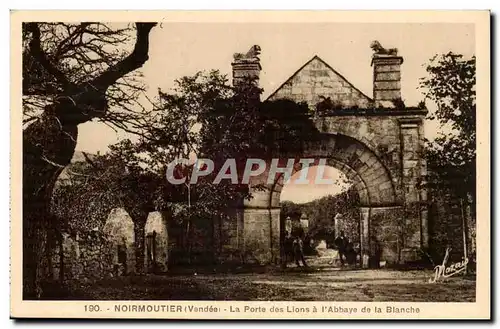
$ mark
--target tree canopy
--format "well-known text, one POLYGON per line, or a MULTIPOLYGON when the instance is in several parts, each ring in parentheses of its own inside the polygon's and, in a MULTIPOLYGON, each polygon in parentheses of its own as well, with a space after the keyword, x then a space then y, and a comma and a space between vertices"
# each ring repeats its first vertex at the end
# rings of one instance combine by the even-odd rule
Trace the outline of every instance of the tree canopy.
POLYGON ((428 76, 421 80, 421 88, 426 91, 426 97, 437 105, 437 110, 428 118, 439 122, 443 128, 440 136, 427 144, 427 159, 430 172, 430 181, 436 185, 446 185, 457 193, 474 194, 475 186, 476 138, 476 64, 475 57, 467 59, 463 55, 451 53, 433 57, 427 67, 428 76))

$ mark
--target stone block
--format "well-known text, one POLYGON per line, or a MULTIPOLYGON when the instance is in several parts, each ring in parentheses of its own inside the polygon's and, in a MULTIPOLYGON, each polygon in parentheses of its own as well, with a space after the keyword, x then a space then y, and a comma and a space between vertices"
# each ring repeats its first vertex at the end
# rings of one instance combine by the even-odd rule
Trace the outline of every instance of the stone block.
POLYGON ((360 168, 364 166, 364 163, 360 161, 360 159, 356 157, 351 163, 350 167, 356 171, 359 171, 360 168))
POLYGON ((386 180, 379 185, 379 190, 383 190, 390 189, 392 186, 392 182, 390 180, 386 180))
POLYGON ((401 98, 401 91, 399 90, 375 90, 374 93, 375 94, 374 97, 376 100, 386 100, 391 101, 395 99, 401 98))
POLYGON ((388 71, 378 71, 380 72, 375 72, 375 81, 389 81, 400 80, 401 78, 401 73, 398 71, 386 72, 388 71))
POLYGON ((374 90, 380 91, 387 90, 399 90, 401 89, 401 85, 400 81, 375 81, 374 84, 374 90))
POLYGON ((361 153, 359 160, 368 165, 368 160, 369 160, 371 156, 370 152, 366 151, 363 151, 362 155, 361 153))
POLYGON ((358 173, 361 175, 368 173, 367 172, 370 168, 365 162, 358 170, 358 173))
POLYGON ((257 190, 252 192, 252 197, 250 200, 246 200, 244 201, 246 206, 258 208, 265 208, 269 207, 270 194, 270 190, 257 190))
POLYGON ((379 72, 400 72, 401 66, 399 65, 378 65, 374 66, 374 72, 378 73, 379 72))

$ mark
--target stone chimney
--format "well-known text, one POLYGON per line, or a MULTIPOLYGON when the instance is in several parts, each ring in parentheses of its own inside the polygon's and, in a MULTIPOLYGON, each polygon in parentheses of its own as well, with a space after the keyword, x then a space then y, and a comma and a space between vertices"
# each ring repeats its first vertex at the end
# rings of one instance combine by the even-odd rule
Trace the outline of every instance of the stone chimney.
POLYGON ((395 48, 387 49, 382 47, 378 41, 373 41, 371 47, 374 52, 371 64, 373 67, 373 98, 375 102, 375 107, 382 107, 395 108, 401 98, 401 65, 403 62, 403 58, 396 53, 399 51, 395 48))
POLYGON ((246 54, 240 53, 234 53, 234 59, 232 65, 233 86, 237 87, 239 85, 245 81, 245 79, 252 79, 257 85, 259 79, 261 68, 259 55, 261 48, 257 45, 253 45, 250 49, 246 54))

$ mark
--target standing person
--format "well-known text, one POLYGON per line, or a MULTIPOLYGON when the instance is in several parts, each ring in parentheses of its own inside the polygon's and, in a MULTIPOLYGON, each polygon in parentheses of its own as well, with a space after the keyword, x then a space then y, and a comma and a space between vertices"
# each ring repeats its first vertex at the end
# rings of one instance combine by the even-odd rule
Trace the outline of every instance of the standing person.
POLYGON ((305 235, 305 233, 299 219, 295 219, 292 225, 291 235, 293 239, 293 252, 295 260, 296 263, 299 268, 300 266, 299 260, 301 260, 304 267, 308 267, 307 263, 305 262, 303 248, 303 242, 305 235))
POLYGON ((291 236, 290 231, 286 230, 285 232, 284 243, 284 266, 285 268, 289 261, 289 259, 293 260, 294 259, 293 250, 293 239, 291 236))
POLYGON ((351 265, 355 265, 356 259, 356 255, 353 242, 349 239, 348 240, 347 245, 345 251, 346 259, 348 264, 351 265))
POLYGON ((345 265, 344 260, 345 257, 346 259, 346 249, 348 244, 348 240, 345 236, 343 229, 340 233, 340 235, 335 239, 335 243, 337 247, 339 256, 341 263, 342 267, 343 266, 345 265))

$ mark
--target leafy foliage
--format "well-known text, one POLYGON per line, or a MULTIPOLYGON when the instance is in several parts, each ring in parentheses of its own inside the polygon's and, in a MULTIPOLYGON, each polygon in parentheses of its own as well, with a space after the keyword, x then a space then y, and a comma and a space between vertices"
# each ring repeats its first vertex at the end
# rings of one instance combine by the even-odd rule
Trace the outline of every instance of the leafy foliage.
POLYGON ((156 183, 160 180, 151 173, 144 173, 131 166, 127 166, 116 153, 110 152, 110 154, 94 156, 87 155, 85 160, 75 162, 66 168, 62 175, 52 197, 51 212, 62 220, 61 227, 67 230, 83 232, 94 230, 101 231, 111 210, 118 207, 127 209, 130 214, 149 212, 154 209, 154 198, 159 189, 156 183))
POLYGON ((420 87, 427 91, 426 97, 437 104, 437 110, 429 119, 438 121, 443 129, 441 135, 431 142, 427 143, 426 157, 429 170, 428 177, 428 186, 430 190, 430 225, 433 245, 437 254, 434 258, 442 257, 445 246, 453 246, 453 256, 459 261, 463 255, 463 236, 466 237, 469 253, 475 243, 475 227, 476 149, 476 62, 475 57, 469 58, 451 52, 433 58, 427 67, 428 77, 422 79, 420 87))
POLYGON ((475 88, 476 76, 475 57, 466 60, 462 55, 450 53, 433 58, 427 68, 429 76, 421 80, 421 88, 426 89, 426 97, 437 104, 437 111, 428 119, 437 120, 443 126, 447 126, 438 138, 428 145, 426 154, 429 167, 434 176, 430 179, 437 184, 444 184, 457 187, 457 194, 461 191, 466 195, 473 192, 475 188, 476 134, 476 97, 475 88))
POLYGON ((315 240, 320 240, 325 239, 328 243, 332 244, 335 237, 339 232, 335 232, 335 220, 339 220, 339 227, 345 231, 347 236, 353 240, 359 242, 359 198, 357 193, 352 187, 345 192, 335 195, 329 195, 307 203, 301 204, 296 204, 289 201, 285 201, 281 203, 281 210, 280 217, 283 222, 288 216, 292 219, 299 218, 304 215, 309 219, 309 228, 308 235, 315 240))

